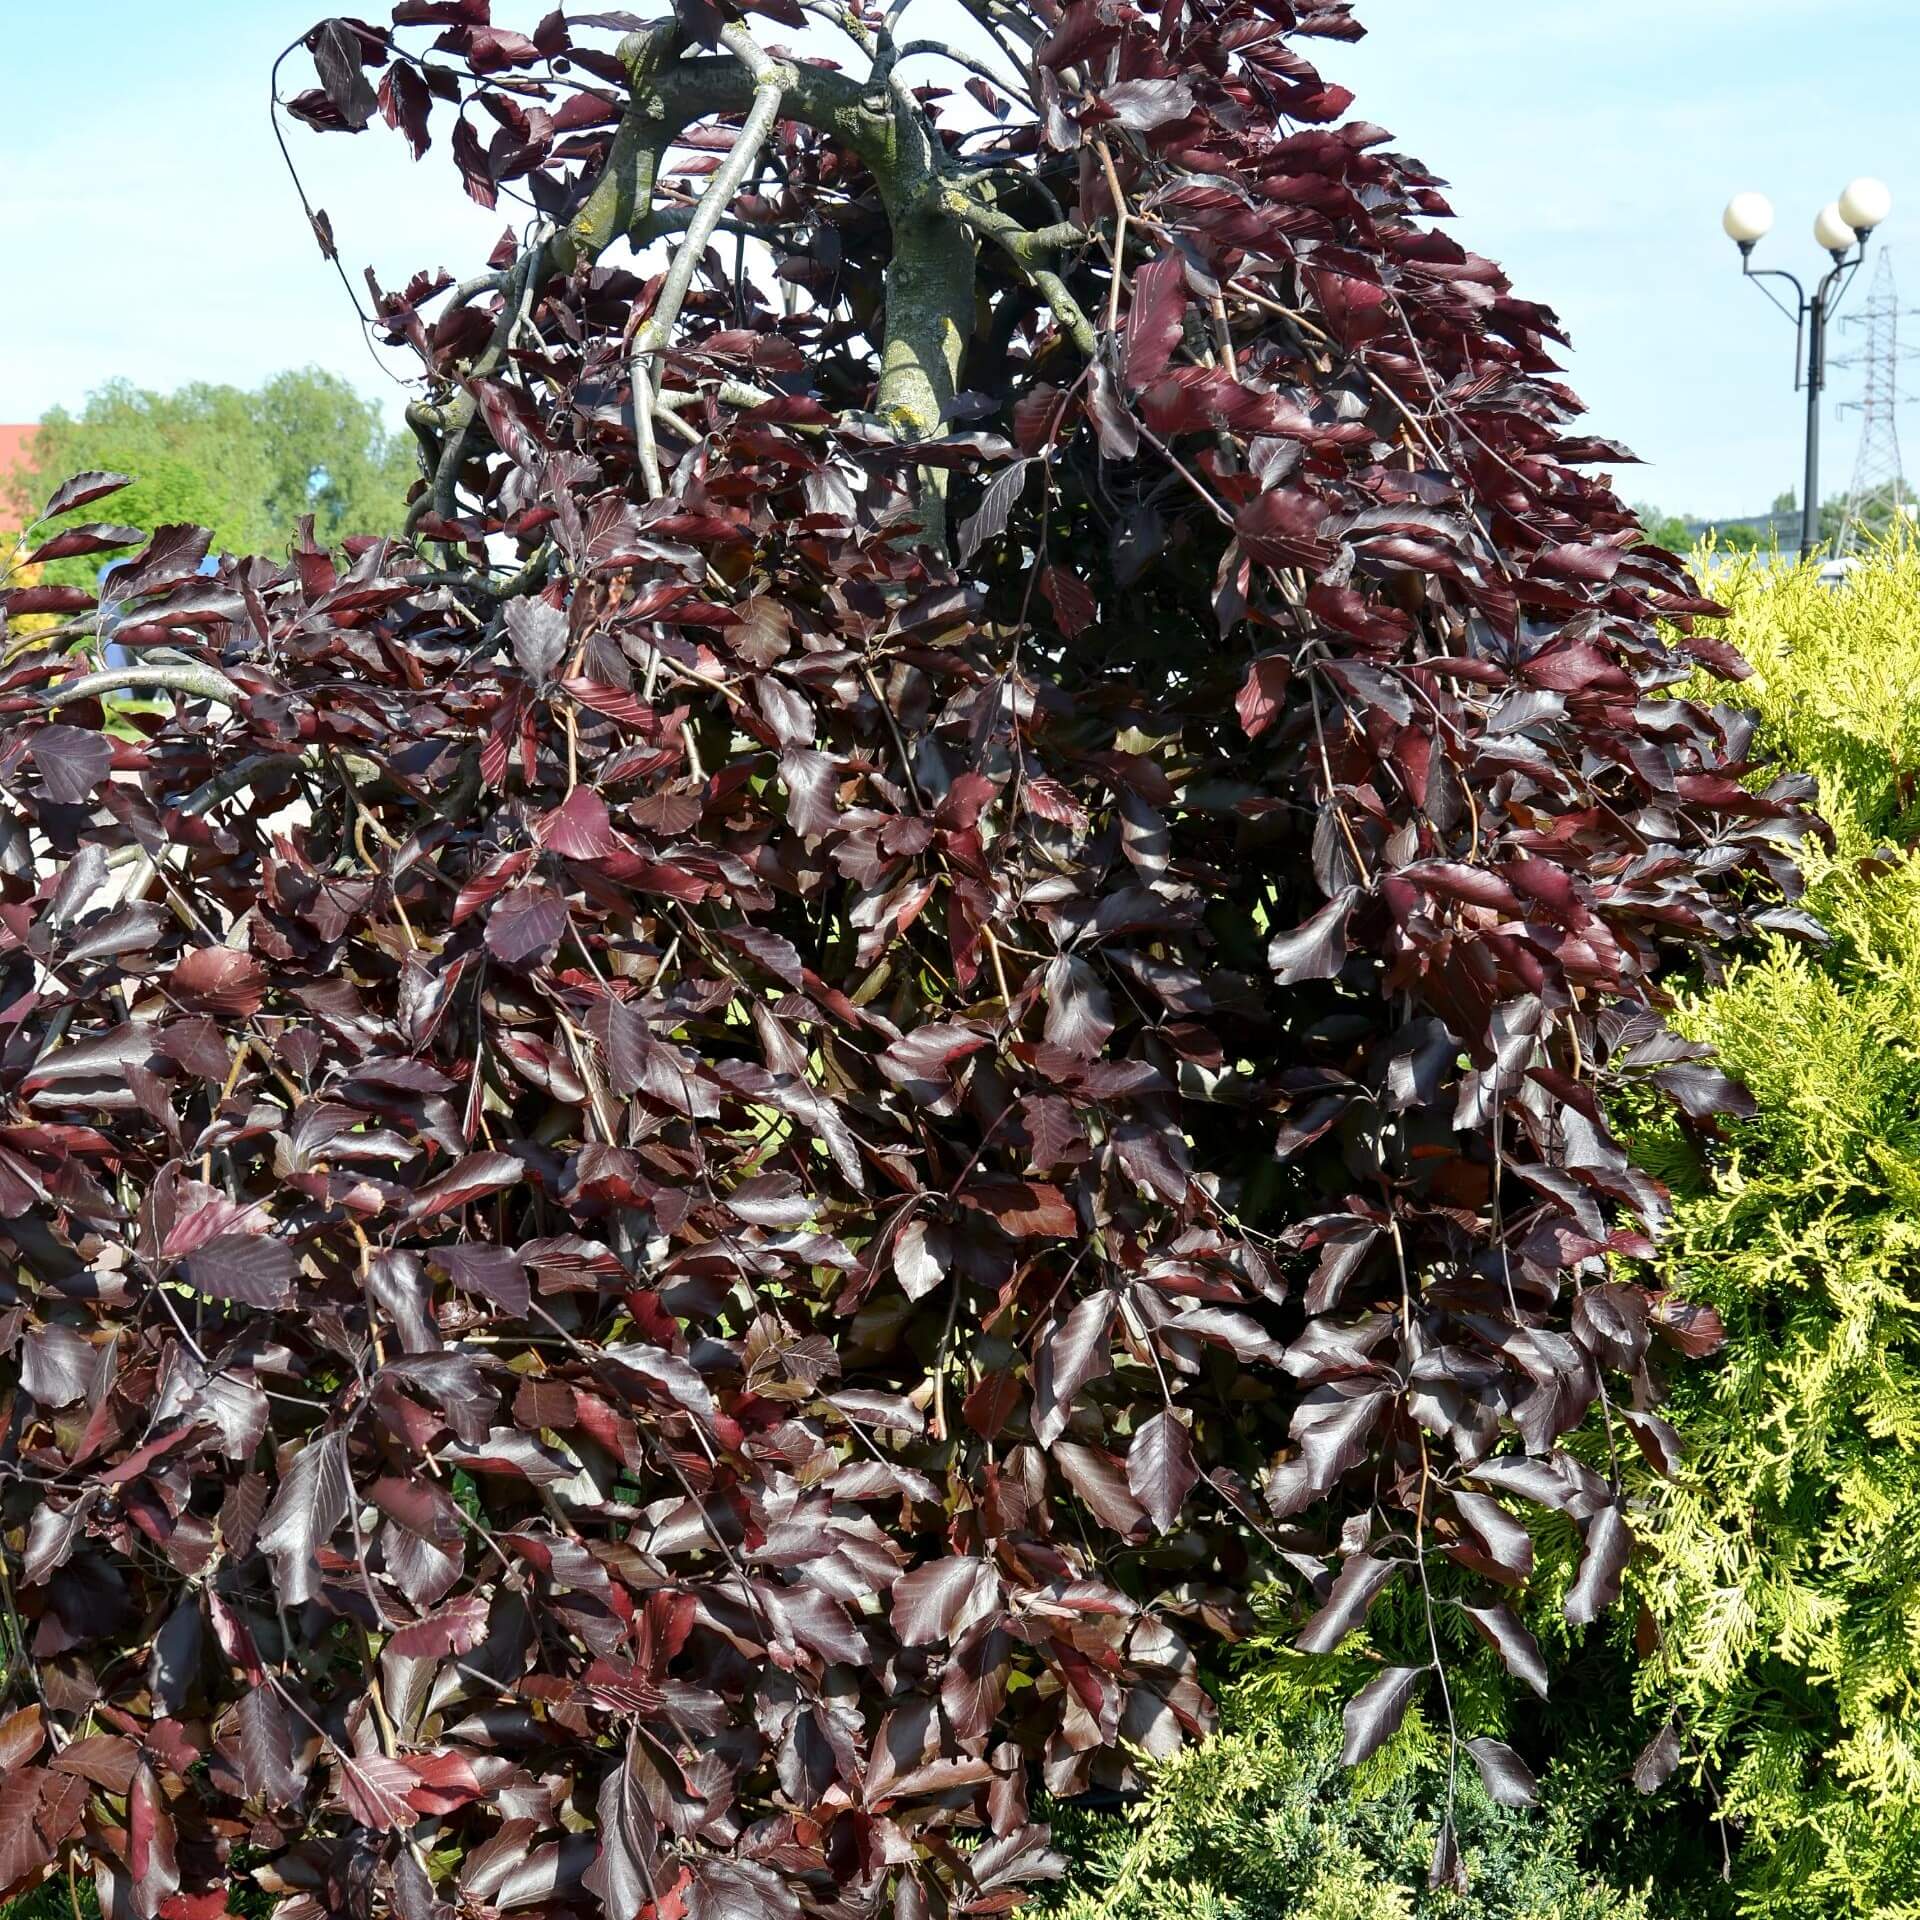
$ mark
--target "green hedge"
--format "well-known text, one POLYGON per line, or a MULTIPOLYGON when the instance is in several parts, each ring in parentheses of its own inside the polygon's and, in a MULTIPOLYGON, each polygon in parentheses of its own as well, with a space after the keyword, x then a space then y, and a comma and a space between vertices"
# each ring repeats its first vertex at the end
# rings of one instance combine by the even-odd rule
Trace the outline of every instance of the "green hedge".
POLYGON ((1811 909, 1834 936, 1825 952, 1784 941, 1685 1003, 1675 1024, 1715 1046, 1761 1108, 1705 1156, 1665 1129, 1635 1141, 1643 1154, 1662 1158, 1682 1200, 1666 1256, 1673 1283, 1721 1310, 1730 1338, 1719 1363, 1677 1381, 1676 1417, 1689 1449, 1681 1479, 1645 1487, 1656 1554, 1639 1569, 1640 1587, 1666 1634, 1666 1654, 1639 1677, 1647 1711, 1677 1710, 1700 1776, 1715 1782, 1741 1838, 1735 1867, 1742 1913, 1782 1920, 1832 1915, 1912 1920, 1920 1911, 1920 870, 1912 849, 1920 821, 1920 554, 1911 543, 1866 567, 1843 593, 1819 588, 1807 568, 1779 577, 1745 565, 1716 583, 1756 674, 1739 692, 1760 713, 1769 757, 1816 773, 1835 846, 1810 851, 1811 909))

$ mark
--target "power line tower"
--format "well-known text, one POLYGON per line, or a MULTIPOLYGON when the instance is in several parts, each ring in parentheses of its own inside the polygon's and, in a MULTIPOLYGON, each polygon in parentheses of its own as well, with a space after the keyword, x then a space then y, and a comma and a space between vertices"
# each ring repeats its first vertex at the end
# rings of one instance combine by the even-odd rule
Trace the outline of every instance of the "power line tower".
MULTIPOLYGON (((1861 437, 1835 553, 1847 555, 1866 538, 1908 518, 1911 492, 1904 480, 1898 434, 1898 409, 1912 397, 1901 384, 1901 363, 1920 354, 1920 348, 1900 343, 1902 316, 1890 252, 1882 251, 1864 311, 1842 322, 1864 333, 1861 348, 1835 364, 1863 369, 1862 398, 1842 405, 1840 412, 1858 410, 1862 417, 1861 437)), ((1920 310, 1906 309, 1905 318, 1920 319, 1920 310)))

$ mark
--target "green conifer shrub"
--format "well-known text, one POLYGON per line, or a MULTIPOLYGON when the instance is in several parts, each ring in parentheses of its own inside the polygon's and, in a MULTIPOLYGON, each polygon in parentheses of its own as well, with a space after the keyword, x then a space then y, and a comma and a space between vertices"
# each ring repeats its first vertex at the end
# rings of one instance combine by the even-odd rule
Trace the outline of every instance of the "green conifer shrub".
POLYGON ((1636 1577, 1665 1638, 1662 1657, 1639 1670, 1637 1689, 1649 1714, 1676 1713, 1689 1766, 1724 1796, 1740 1911, 1759 1920, 1841 1915, 1906 1920, 1920 1913, 1920 866, 1920 554, 1910 542, 1877 558, 1841 594, 1820 588, 1811 568, 1775 575, 1748 563, 1713 582, 1734 613, 1727 634, 1757 669, 1738 696, 1759 711, 1764 759, 1816 772, 1833 845, 1806 844, 1811 909, 1832 935, 1825 952, 1780 941, 1683 1005, 1675 1025, 1713 1047, 1758 1099, 1756 1117, 1727 1125, 1705 1154, 1650 1114, 1634 1143, 1680 1198, 1665 1252, 1669 1280, 1719 1308, 1730 1336, 1718 1363, 1676 1377, 1673 1415, 1687 1445, 1681 1476, 1644 1485, 1649 1552, 1636 1577))
POLYGON ((1586 1872, 1577 1857, 1578 1816, 1509 1811, 1494 1804, 1469 1770, 1458 1782, 1455 1821, 1470 1888, 1466 1894, 1427 1885, 1446 1744, 1416 1712, 1387 1747, 1354 1771, 1341 1766, 1341 1714, 1295 1676, 1276 1687, 1272 1669, 1225 1693, 1222 1729, 1212 1741, 1178 1755, 1159 1772, 1154 1793, 1125 1819, 1069 1814, 1055 1825, 1079 1865, 1049 1911, 1050 1920, 1430 1920, 1661 1920, 1672 1911, 1645 1889, 1586 1872))

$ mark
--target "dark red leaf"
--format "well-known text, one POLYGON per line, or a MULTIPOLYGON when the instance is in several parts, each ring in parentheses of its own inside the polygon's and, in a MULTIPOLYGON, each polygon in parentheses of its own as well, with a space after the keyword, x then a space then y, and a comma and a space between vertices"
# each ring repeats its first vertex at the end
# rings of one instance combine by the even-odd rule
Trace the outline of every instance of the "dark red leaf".
POLYGON ((292 1282, 296 1269, 295 1250, 287 1241, 265 1234, 234 1233, 215 1237, 189 1256, 185 1264, 186 1280, 199 1292, 255 1308, 268 1309, 286 1306, 292 1299, 292 1282))
POLYGON ((1046 1039, 1052 1044, 1082 1059, 1096 1058, 1115 1025, 1111 999, 1092 964, 1076 956, 1059 955, 1048 964, 1045 977, 1046 1039))
POLYGON ((1504 1603, 1473 1605, 1463 1603, 1463 1609, 1481 1634, 1500 1655, 1507 1671, 1523 1681, 1544 1699, 1548 1693, 1548 1670, 1537 1640, 1512 1608, 1504 1603))
POLYGON ((1346 929, 1358 895, 1349 888, 1328 901, 1313 916, 1289 932, 1275 935, 1268 947, 1267 961, 1280 985, 1291 985, 1302 981, 1331 978, 1344 963, 1348 951, 1346 929))
POLYGON ((24 566, 36 566, 63 558, 114 550, 141 543, 147 537, 135 527, 103 524, 89 524, 64 529, 34 547, 20 563, 24 566))
POLYGON ((1632 1546, 1632 1536, 1617 1505, 1603 1505, 1587 1525, 1578 1574, 1566 1597, 1564 1611, 1569 1622, 1577 1626, 1588 1625, 1617 1598, 1632 1546))
POLYGON ((1140 79, 1126 81, 1107 87, 1100 97, 1101 103, 1122 126, 1135 133, 1149 133, 1169 122, 1184 119, 1193 108, 1193 93, 1185 81, 1176 79, 1140 79))
POLYGON ((1106 1373, 1112 1362, 1108 1335, 1116 1305, 1112 1295, 1100 1292, 1081 1300, 1050 1331, 1041 1347, 1035 1417, 1035 1436, 1046 1445, 1065 1431, 1073 1402, 1088 1382, 1106 1373))
POLYGON ((997 473, 984 491, 978 508, 959 528, 959 557, 963 563, 971 559, 982 545, 1004 533, 1010 514, 1026 483, 1029 461, 1019 459, 997 473))
POLYGON ((953 1557, 928 1563, 901 1577, 892 1590, 891 1623, 903 1644, 915 1646, 941 1639, 954 1640, 979 1621, 993 1616, 1000 1604, 1000 1580, 992 1567, 982 1560, 962 1557, 953 1557))
POLYGON ((1291 677, 1291 664, 1284 655, 1271 654, 1258 657, 1251 663, 1235 704, 1243 728, 1249 738, 1255 738, 1274 722, 1284 710, 1284 696, 1291 677))
POLYGON ((252 955, 221 946, 189 950, 173 968, 168 982, 183 1007, 231 1019, 245 1019, 260 1010, 265 998, 267 972, 252 955))
POLYGON ((74 475, 61 483, 47 501, 41 518, 49 519, 122 490, 133 483, 133 476, 110 471, 92 470, 74 475))
POLYGON ((1199 1478, 1187 1429, 1169 1408, 1147 1420, 1135 1434, 1127 1456, 1127 1480, 1130 1489, 1160 1532, 1171 1531, 1187 1496, 1199 1478))
POLYGON ((1465 1743, 1489 1796, 1498 1804, 1510 1807, 1528 1807, 1538 1803, 1537 1783, 1532 1773, 1508 1745, 1496 1739, 1481 1736, 1465 1743))
POLYGON ((1636 1758, 1631 1773, 1633 1785, 1642 1794, 1656 1793, 1677 1770, 1681 1757, 1681 1746, 1675 1724, 1670 1720, 1661 1727, 1636 1758))
POLYGON ((112 743, 106 735, 60 724, 43 727, 31 739, 31 754, 49 799, 68 804, 88 801, 109 772, 113 763, 112 743))
POLYGON ((296 1453, 263 1517, 257 1544, 276 1563, 278 1596, 288 1608, 306 1603, 318 1589, 315 1555, 347 1518, 350 1487, 342 1435, 329 1431, 312 1438, 296 1453))
POLYGON ((470 1154, 414 1195, 410 1209, 413 1220, 429 1219, 517 1185, 525 1178, 526 1168, 516 1156, 493 1151, 470 1154))
POLYGON ((1726 1336, 1720 1316, 1713 1308, 1684 1301, 1670 1295, 1661 1295, 1654 1301, 1651 1316, 1655 1330, 1662 1338, 1688 1356, 1695 1358, 1709 1357, 1724 1345, 1726 1336))
POLYGON ((431 144, 429 125, 431 97, 426 84, 406 61, 395 61, 382 76, 377 95, 380 111, 389 126, 402 131, 416 161, 423 156, 431 144))
POLYGON ((1135 392, 1151 384, 1163 374, 1181 334, 1186 305, 1185 263, 1178 251, 1169 249, 1135 272, 1126 329, 1125 377, 1127 386, 1135 392))
POLYGON ((1424 1667, 1390 1667, 1379 1674, 1346 1703, 1344 1714, 1344 1739, 1341 1758, 1343 1766, 1356 1766, 1374 1754, 1399 1729, 1419 1684, 1429 1670, 1424 1667))
POLYGON ((1363 1552, 1346 1559, 1325 1600, 1295 1640, 1299 1650, 1309 1653, 1331 1653, 1363 1622, 1373 1602, 1400 1570, 1394 1562, 1363 1552))
POLYGON ((559 807, 541 818, 536 827, 539 839, 549 850, 571 858, 589 861, 600 859, 612 852, 617 843, 605 799, 589 786, 576 787, 559 807))
POLYGON ((269 1686, 261 1684, 242 1693, 236 1711, 236 1743, 242 1782, 248 1794, 261 1796, 269 1806, 288 1806, 298 1795, 302 1782, 295 1770, 296 1747, 291 1718, 279 1695, 269 1686))
POLYGON ((516 662, 531 681, 543 685, 553 677, 569 649, 570 633, 566 614, 542 598, 511 601, 504 615, 516 662))
POLYGON ((447 1273, 455 1286, 485 1298, 513 1317, 525 1317, 529 1309, 530 1295, 525 1265, 519 1250, 475 1243, 434 1248, 431 1259, 447 1273))
POLYGON ((499 898, 488 911, 485 937, 488 950, 509 967, 536 969, 551 962, 567 930, 569 919, 565 898, 551 887, 535 884, 518 887, 499 898))

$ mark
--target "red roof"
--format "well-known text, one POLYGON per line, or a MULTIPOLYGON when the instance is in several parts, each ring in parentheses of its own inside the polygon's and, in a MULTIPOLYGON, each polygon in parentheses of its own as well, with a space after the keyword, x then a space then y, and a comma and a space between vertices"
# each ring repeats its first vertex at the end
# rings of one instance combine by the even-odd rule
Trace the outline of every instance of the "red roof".
POLYGON ((16 469, 24 472, 30 442, 38 430, 38 422, 16 425, 0 424, 0 528, 6 527, 13 517, 11 510, 15 505, 13 481, 16 469))
POLYGON ((0 476, 5 476, 17 467, 25 466, 29 443, 38 430, 38 422, 19 425, 0 424, 0 476))

